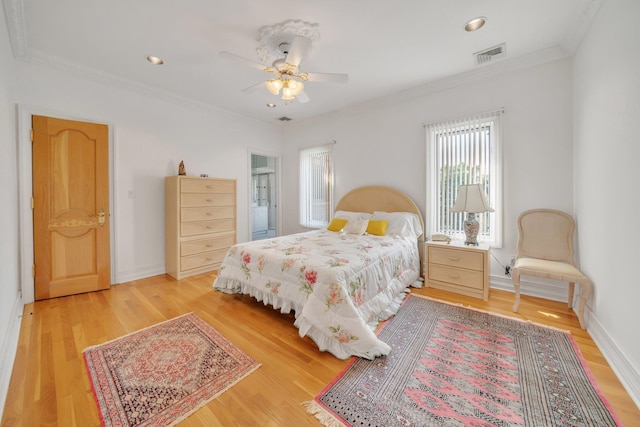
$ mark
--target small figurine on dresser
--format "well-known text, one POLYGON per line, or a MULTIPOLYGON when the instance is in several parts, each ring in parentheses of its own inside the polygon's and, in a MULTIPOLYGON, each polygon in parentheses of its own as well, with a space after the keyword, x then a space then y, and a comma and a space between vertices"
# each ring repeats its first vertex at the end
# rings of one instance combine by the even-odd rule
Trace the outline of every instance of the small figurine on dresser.
POLYGON ((182 176, 186 176, 186 172, 184 164, 184 161, 179 162, 178 175, 182 176))

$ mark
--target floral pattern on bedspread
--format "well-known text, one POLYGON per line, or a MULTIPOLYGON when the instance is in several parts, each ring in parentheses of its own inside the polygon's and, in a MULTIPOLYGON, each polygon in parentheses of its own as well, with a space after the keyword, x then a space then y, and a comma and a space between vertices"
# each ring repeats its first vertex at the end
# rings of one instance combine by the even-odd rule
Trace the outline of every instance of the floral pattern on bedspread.
POLYGON ((234 245, 228 252, 214 283, 214 288, 223 292, 248 294, 284 313, 294 310, 296 318, 295 324, 301 337, 306 335, 312 338, 321 350, 327 350, 342 360, 354 355, 370 359, 390 352, 390 347, 378 339, 373 331, 378 322, 391 316, 398 310, 407 290, 419 277, 419 258, 416 240, 394 236, 355 235, 318 230, 270 239, 234 245))

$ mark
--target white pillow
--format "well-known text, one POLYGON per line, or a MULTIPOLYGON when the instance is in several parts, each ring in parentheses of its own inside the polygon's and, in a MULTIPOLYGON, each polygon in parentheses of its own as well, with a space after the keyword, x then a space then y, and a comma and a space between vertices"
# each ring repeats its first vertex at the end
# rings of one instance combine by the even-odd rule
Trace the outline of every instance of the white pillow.
POLYGON ((365 212, 359 212, 349 211, 339 210, 334 213, 334 217, 343 218, 350 220, 356 219, 367 219, 371 218, 372 214, 365 212))
POLYGON ((423 232, 423 231, 420 219, 416 214, 408 212, 387 212, 375 211, 370 219, 381 220, 387 220, 388 224, 386 232, 386 235, 393 236, 399 236, 415 238, 419 237, 423 232))
POLYGON ((362 235, 366 230, 368 225, 369 219, 350 219, 346 224, 343 229, 344 232, 349 234, 362 235))

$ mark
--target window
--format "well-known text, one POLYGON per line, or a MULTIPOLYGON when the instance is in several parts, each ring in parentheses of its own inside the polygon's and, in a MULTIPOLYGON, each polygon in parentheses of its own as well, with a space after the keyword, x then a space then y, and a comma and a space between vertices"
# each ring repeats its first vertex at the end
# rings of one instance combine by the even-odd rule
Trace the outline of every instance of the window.
POLYGON ((307 227, 318 228, 326 227, 329 223, 333 209, 333 177, 332 144, 315 147, 300 150, 300 224, 307 227))
POLYGON ((454 205, 458 186, 462 184, 480 184, 486 195, 490 206, 496 211, 476 215, 480 225, 478 240, 500 247, 502 243, 501 220, 502 205, 501 136, 501 126, 502 110, 473 117, 447 122, 426 125, 427 155, 427 231, 429 235, 437 233, 449 235, 456 239, 464 239, 463 223, 466 213, 453 213, 450 208, 454 205))

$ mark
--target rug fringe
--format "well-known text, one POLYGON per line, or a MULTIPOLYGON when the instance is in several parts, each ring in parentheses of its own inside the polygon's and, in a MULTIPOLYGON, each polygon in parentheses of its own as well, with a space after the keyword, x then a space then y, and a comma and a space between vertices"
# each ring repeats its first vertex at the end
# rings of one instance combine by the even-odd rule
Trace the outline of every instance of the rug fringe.
POLYGON ((344 427, 345 425, 337 419, 329 412, 314 400, 310 401, 304 402, 302 404, 306 409, 309 414, 313 415, 326 427, 344 427))

